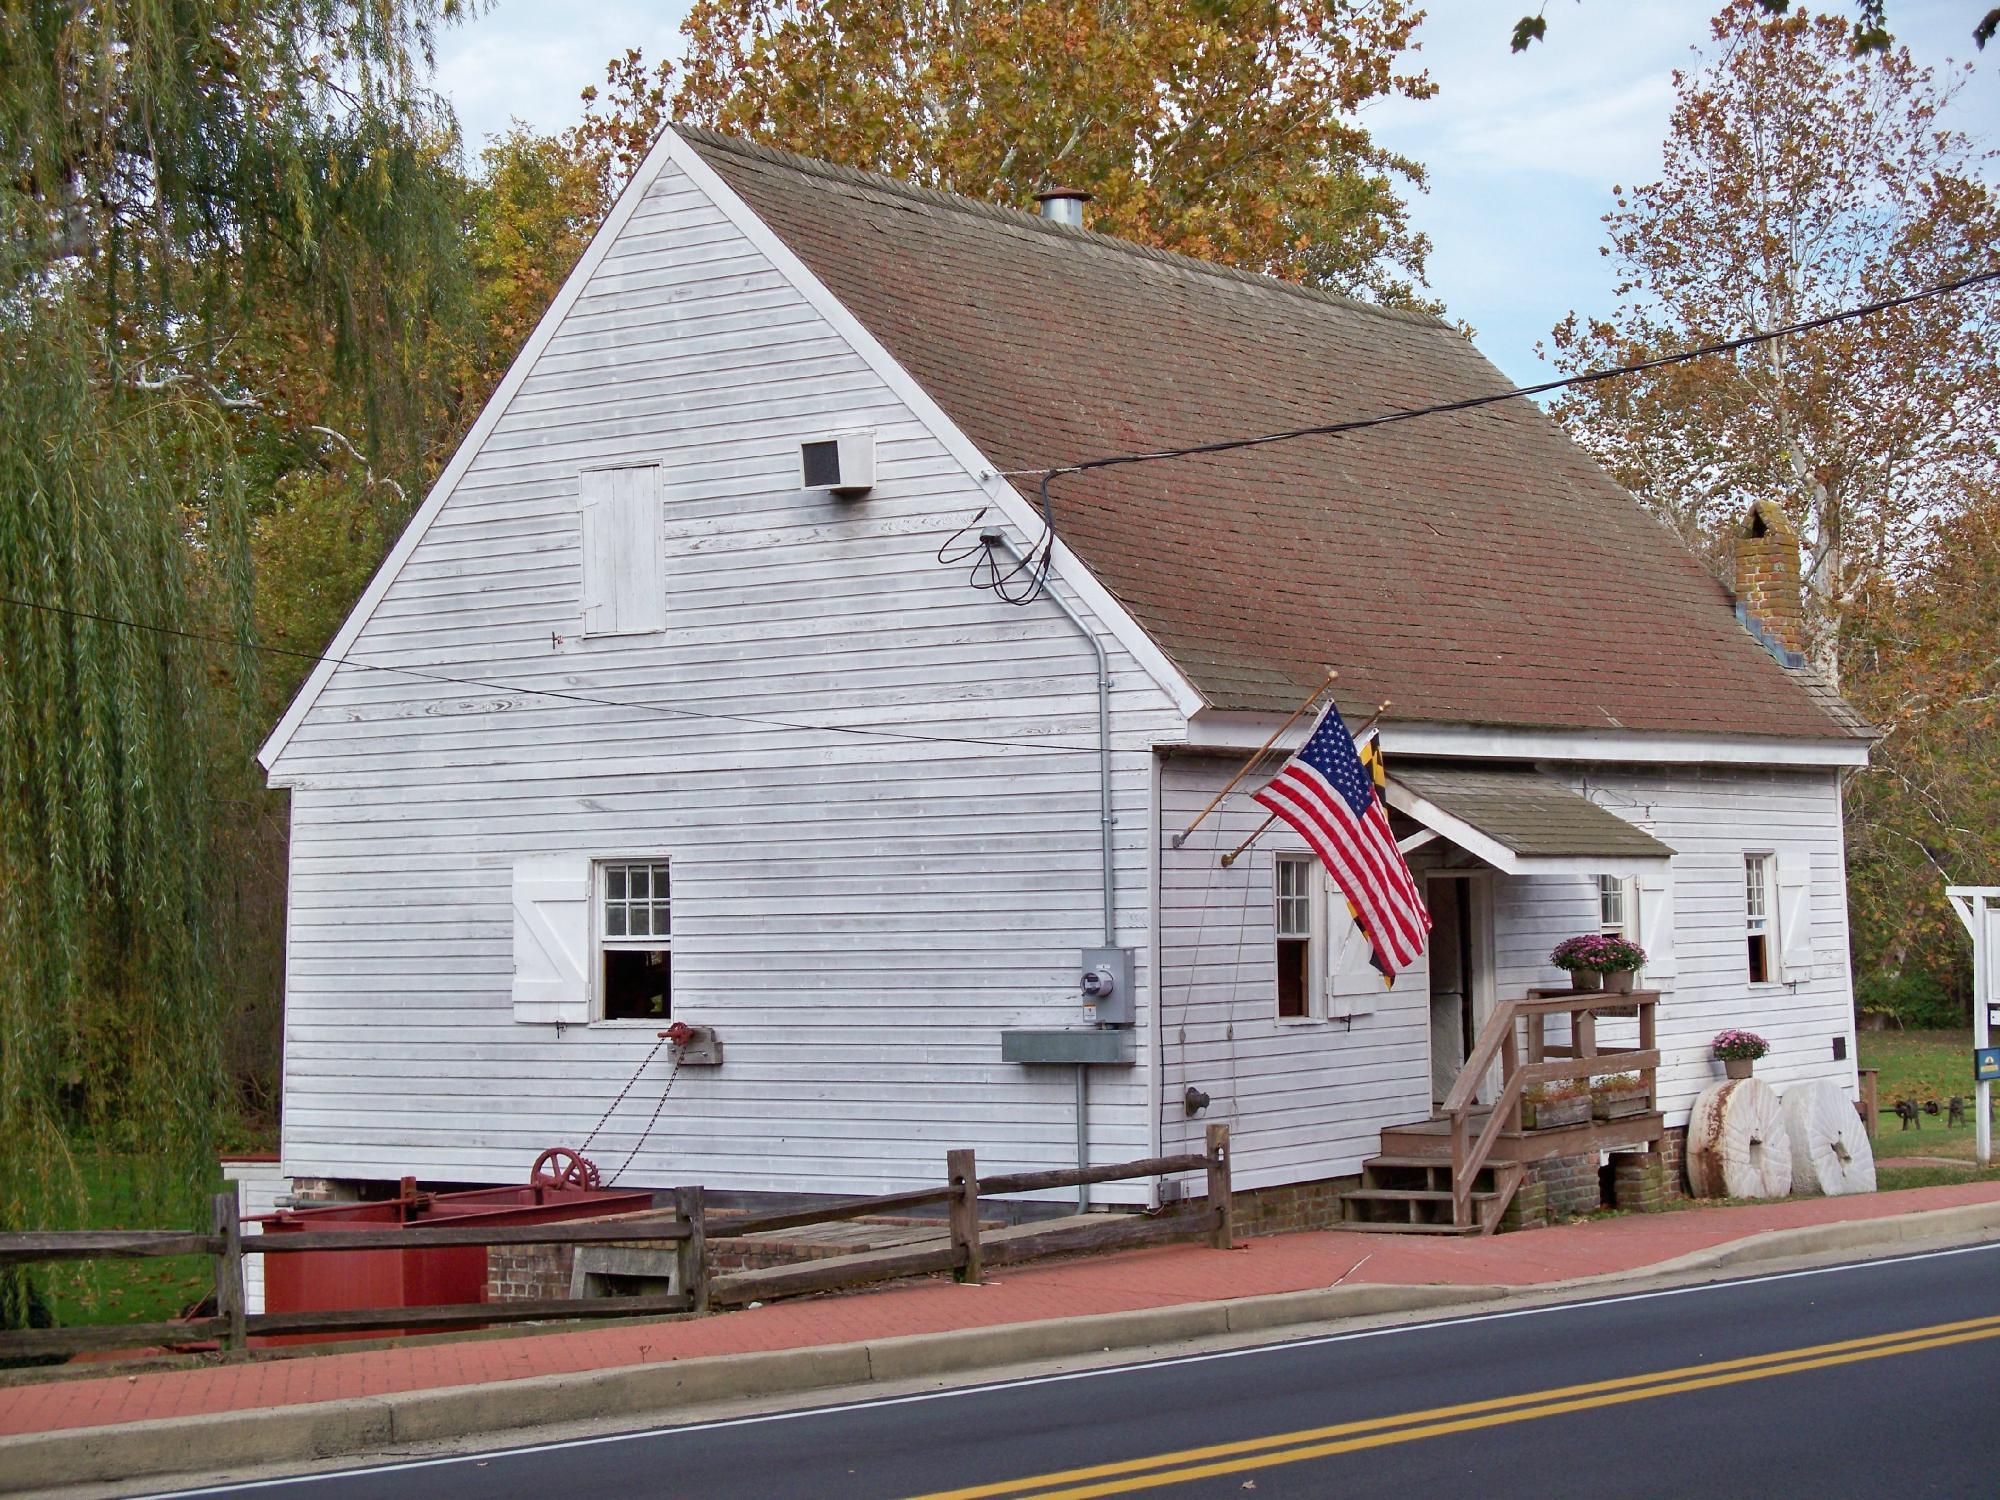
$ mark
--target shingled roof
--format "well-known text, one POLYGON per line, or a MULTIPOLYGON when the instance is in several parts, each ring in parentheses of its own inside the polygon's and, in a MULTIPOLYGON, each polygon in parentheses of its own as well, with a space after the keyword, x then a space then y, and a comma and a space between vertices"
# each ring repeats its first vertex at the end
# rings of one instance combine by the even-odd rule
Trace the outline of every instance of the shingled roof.
MULTIPOLYGON (((1727 590, 1529 402, 1339 436, 1066 477, 1054 489, 1061 535, 1217 710, 1289 711, 1336 665, 1342 704, 1365 711, 1393 699, 1392 719, 1495 725, 1827 738, 1857 733, 1740 628, 1727 590)), ((1380 308, 1050 223, 1035 216, 686 129, 682 134, 1002 471, 1360 417, 1506 389, 1507 383, 1459 332, 1430 317, 1380 308)))

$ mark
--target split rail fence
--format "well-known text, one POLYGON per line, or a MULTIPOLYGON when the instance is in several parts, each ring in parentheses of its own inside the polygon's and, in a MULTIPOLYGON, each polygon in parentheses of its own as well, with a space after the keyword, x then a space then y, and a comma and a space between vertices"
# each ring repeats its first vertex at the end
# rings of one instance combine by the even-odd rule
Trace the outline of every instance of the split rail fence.
POLYGON ((34 1262, 204 1256, 215 1260, 215 1314, 171 1322, 84 1325, 0 1332, 0 1360, 67 1355, 92 1350, 215 1345, 226 1355, 241 1355, 252 1337, 426 1331, 528 1322, 683 1314, 949 1271, 962 1281, 979 1281, 986 1267, 1055 1255, 1197 1239, 1228 1249, 1232 1230, 1227 1126, 1211 1125, 1204 1152, 1073 1169, 979 1177, 972 1150, 949 1151, 945 1184, 741 1219, 710 1219, 699 1186, 658 1194, 661 1214, 540 1225, 370 1228, 243 1235, 236 1190, 214 1195, 211 1232, 102 1230, 0 1233, 0 1267, 34 1262), (460 1247, 662 1244, 674 1244, 678 1291, 629 1296, 516 1299, 444 1305, 249 1314, 244 1293, 243 1257, 311 1252, 410 1251, 460 1247), (734 1238, 936 1205, 946 1206, 947 1242, 886 1252, 863 1252, 766 1270, 711 1274, 708 1233, 734 1238), (1205 1198, 1157 1215, 1113 1213, 981 1245, 980 1198, 1190 1172, 1205 1173, 1205 1198))

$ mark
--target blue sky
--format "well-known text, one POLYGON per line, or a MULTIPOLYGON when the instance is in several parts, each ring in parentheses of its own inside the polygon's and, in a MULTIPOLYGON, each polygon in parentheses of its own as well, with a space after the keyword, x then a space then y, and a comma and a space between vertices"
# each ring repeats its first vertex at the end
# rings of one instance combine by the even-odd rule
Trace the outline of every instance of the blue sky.
MULTIPOLYGON (((1412 204, 1415 221, 1433 238, 1430 284, 1452 314, 1475 327, 1481 349, 1519 384, 1549 377, 1534 347, 1568 311, 1607 311, 1614 281, 1599 249, 1613 185, 1644 182, 1656 172, 1671 99, 1670 74, 1706 36, 1710 5, 1672 0, 1548 0, 1548 41, 1517 57, 1507 50, 1512 23, 1530 0, 1433 0, 1421 34, 1421 59, 1440 88, 1431 101, 1378 103, 1363 118, 1382 143, 1430 166, 1430 190, 1412 204)), ((547 132, 577 119, 581 89, 602 79, 606 60, 636 45, 651 58, 675 54, 685 2, 500 0, 481 18, 441 37, 437 85, 454 103, 471 150, 515 117, 547 132)), ((2000 142, 2000 42, 1986 56, 1975 52, 1969 34, 1989 0, 1890 0, 1891 26, 1922 63, 1942 69, 1947 59, 1976 60, 1955 107, 1956 124, 1986 143, 2000 142)))

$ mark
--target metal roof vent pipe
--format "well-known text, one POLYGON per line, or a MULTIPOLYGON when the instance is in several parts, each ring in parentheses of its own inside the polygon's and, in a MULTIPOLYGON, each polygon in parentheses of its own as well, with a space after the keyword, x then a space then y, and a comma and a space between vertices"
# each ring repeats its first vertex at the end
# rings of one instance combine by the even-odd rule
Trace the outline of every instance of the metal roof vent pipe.
POLYGON ((1093 195, 1083 190, 1058 186, 1035 194, 1039 216, 1051 222, 1074 228, 1083 228, 1083 205, 1092 200, 1093 195))

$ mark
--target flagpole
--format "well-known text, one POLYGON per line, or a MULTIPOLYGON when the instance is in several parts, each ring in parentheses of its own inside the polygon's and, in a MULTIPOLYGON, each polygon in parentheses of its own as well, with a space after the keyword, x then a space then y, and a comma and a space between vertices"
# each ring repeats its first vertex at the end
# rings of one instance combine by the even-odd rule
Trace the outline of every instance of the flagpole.
POLYGON ((1186 828, 1171 839, 1171 847, 1179 849, 1187 838, 1224 799, 1245 776, 1259 763, 1283 734, 1308 712, 1339 676, 1337 670, 1328 667, 1326 678, 1290 716, 1274 730, 1264 743, 1238 770, 1224 787, 1209 802, 1186 828))
MULTIPOLYGON (((1222 868, 1228 868, 1277 821, 1277 814, 1273 813, 1233 850, 1221 857, 1219 863, 1222 868)), ((1391 705, 1390 700, 1384 700, 1370 718, 1354 736, 1357 741, 1375 727, 1391 705)))

